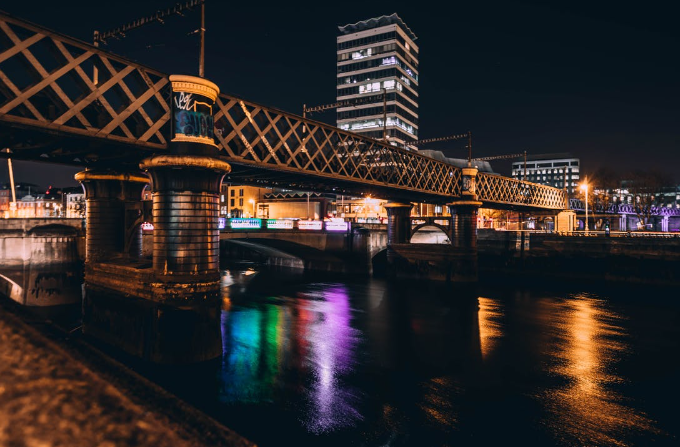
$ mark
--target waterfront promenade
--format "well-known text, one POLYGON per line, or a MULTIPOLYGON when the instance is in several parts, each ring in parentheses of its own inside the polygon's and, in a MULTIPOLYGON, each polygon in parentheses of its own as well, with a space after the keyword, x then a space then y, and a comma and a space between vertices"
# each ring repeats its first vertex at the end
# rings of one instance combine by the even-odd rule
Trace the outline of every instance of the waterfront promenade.
POLYGON ((2 297, 0 301, 0 446, 25 446, 38 447, 61 446, 99 446, 103 447, 126 446, 182 447, 189 446, 247 446, 252 444, 118 363, 102 355, 81 341, 49 332, 60 332, 53 327, 44 325, 2 297))

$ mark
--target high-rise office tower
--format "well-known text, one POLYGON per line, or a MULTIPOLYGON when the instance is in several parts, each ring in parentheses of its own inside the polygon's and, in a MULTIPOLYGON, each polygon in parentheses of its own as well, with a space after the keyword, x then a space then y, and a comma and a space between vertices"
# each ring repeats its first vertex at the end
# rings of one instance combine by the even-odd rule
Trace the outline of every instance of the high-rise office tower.
POLYGON ((339 108, 337 112, 337 124, 339 128, 381 140, 385 131, 391 144, 404 147, 409 141, 418 140, 418 48, 414 42, 417 37, 396 13, 391 15, 374 18, 338 27, 340 34, 337 38, 337 101, 353 101, 356 105, 339 108))

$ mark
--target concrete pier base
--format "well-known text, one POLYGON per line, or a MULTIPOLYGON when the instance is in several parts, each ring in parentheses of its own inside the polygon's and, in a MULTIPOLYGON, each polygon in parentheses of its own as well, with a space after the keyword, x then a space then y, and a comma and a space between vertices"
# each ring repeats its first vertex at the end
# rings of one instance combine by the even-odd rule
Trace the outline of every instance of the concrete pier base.
POLYGON ((206 284, 196 283, 185 286, 183 297, 202 296, 200 302, 190 299, 178 299, 180 286, 175 283, 173 293, 167 293, 167 288, 156 281, 152 269, 132 265, 100 264, 88 267, 86 274, 88 278, 83 301, 83 331, 130 354, 155 363, 166 364, 177 364, 198 362, 213 359, 221 354, 220 314, 220 303, 219 290, 211 283, 206 284))

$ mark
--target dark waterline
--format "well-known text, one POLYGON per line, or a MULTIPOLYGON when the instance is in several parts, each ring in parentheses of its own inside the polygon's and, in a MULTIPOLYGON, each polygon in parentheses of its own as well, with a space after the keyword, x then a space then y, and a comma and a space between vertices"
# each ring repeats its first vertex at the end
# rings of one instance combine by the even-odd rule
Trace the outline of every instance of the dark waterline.
POLYGON ((601 287, 596 285, 539 287, 492 285, 471 290, 377 280, 317 280, 250 269, 223 271, 223 358, 207 365, 144 371, 153 379, 260 445, 449 445, 496 445, 510 441, 533 445, 676 445, 680 370, 680 307, 669 289, 601 287))

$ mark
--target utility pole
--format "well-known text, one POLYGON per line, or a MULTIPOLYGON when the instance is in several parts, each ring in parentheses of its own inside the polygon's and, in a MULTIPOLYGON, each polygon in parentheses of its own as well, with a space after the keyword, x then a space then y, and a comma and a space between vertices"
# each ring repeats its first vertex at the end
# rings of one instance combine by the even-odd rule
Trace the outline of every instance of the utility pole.
POLYGON ((200 45, 199 68, 199 77, 205 77, 204 69, 205 43, 205 0, 201 1, 201 14, 200 37, 200 45))
POLYGON ((16 212, 16 194, 14 178, 13 171, 12 163, 10 158, 8 158, 8 167, 9 171, 10 183, 12 194, 12 206, 10 206, 10 210, 16 212))
MULTIPOLYGON (((98 85, 98 69, 96 63, 93 62, 93 83, 95 86, 98 85)), ((99 31, 95 30, 93 34, 93 44, 97 49, 99 46, 99 31)))
POLYGON ((471 157, 472 149, 472 144, 471 131, 468 131, 467 135, 468 137, 468 167, 471 167, 472 155, 471 157))
MULTIPOLYGON (((200 33, 201 42, 200 43, 199 66, 199 76, 204 78, 204 46, 205 24, 205 0, 189 0, 182 4, 177 3, 174 7, 163 10, 159 10, 153 15, 141 18, 133 21, 114 29, 108 31, 102 32, 95 30, 93 37, 93 45, 99 48, 99 43, 106 43, 106 39, 124 37, 126 32, 154 22, 164 23, 164 18, 173 14, 181 15, 184 10, 190 10, 197 5, 201 5, 201 24, 199 29, 194 31, 190 34, 200 33)), ((93 83, 98 85, 98 70, 96 66, 93 71, 93 83)))

